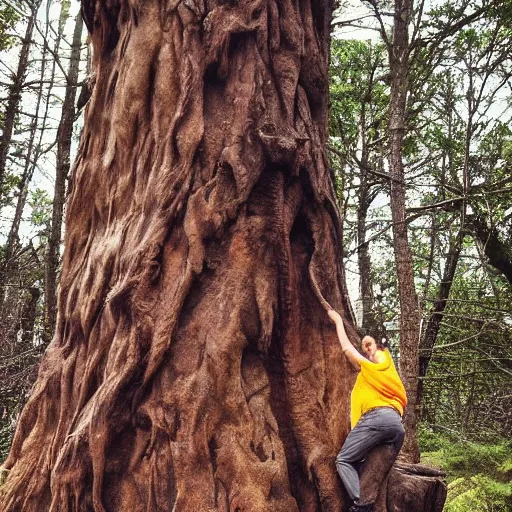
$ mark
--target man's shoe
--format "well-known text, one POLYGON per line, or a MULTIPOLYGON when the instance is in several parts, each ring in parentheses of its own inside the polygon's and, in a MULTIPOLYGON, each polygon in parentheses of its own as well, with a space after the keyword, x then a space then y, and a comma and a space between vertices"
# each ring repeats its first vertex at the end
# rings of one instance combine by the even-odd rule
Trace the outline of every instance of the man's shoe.
POLYGON ((365 504, 365 505, 354 503, 349 510, 349 512, 373 512, 373 504, 365 504))

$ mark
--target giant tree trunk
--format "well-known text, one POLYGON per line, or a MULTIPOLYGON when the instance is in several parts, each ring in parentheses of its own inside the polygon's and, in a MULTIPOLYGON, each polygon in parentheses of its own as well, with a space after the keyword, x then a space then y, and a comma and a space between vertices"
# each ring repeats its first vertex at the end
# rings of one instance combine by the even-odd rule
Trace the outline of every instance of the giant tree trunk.
POLYGON ((314 281, 334 307, 348 311, 340 257, 339 220, 324 153, 330 8, 328 1, 258 0, 197 2, 91 3, 84 1, 84 15, 94 47, 96 83, 87 111, 67 212, 65 247, 55 336, 44 357, 33 394, 23 411, 5 468, 11 471, 0 495, 0 508, 6 512, 59 511, 341 511, 343 498, 333 459, 348 431, 349 395, 355 376, 342 355, 336 335, 311 285, 314 281))
POLYGON ((54 338, 44 358, 34 392, 22 414, 6 467, 11 469, 1 500, 2 510, 266 510, 341 510, 341 486, 332 461, 348 430, 348 395, 355 376, 341 355, 335 333, 310 286, 310 274, 315 276, 325 296, 338 308, 345 310, 339 251, 339 221, 323 147, 326 135, 327 77, 330 11, 329 2, 259 1, 227 2, 163 2, 152 0, 141 4, 84 2, 84 15, 92 35, 96 84, 88 108, 69 201, 58 318, 54 338))

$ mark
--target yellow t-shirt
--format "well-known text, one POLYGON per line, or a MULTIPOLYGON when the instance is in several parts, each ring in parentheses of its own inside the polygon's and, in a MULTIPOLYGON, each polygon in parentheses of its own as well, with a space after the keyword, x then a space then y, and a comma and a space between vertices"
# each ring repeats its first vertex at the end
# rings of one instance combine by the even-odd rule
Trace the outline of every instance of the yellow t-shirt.
POLYGON ((395 367, 389 351, 387 349, 377 351, 376 356, 379 363, 374 363, 368 360, 361 361, 361 370, 356 380, 351 396, 351 427, 353 428, 364 413, 373 408, 384 406, 391 406, 395 408, 402 414, 407 403, 407 399, 405 389, 395 367))

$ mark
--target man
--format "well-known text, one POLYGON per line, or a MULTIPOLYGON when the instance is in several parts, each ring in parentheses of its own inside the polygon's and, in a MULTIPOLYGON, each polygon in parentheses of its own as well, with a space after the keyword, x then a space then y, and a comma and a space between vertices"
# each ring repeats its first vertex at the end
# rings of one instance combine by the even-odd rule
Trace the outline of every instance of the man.
POLYGON ((369 452, 377 446, 385 444, 392 448, 392 463, 396 458, 402 445, 405 433, 401 420, 407 401, 405 390, 394 364, 389 351, 369 336, 365 336, 362 341, 362 348, 367 357, 363 357, 353 346, 347 337, 341 316, 335 310, 329 310, 328 315, 335 324, 339 340, 344 354, 354 367, 360 371, 351 394, 351 430, 343 446, 336 459, 337 470, 353 503, 350 512, 372 512, 374 503, 365 503, 360 501, 359 475, 357 469, 369 452))

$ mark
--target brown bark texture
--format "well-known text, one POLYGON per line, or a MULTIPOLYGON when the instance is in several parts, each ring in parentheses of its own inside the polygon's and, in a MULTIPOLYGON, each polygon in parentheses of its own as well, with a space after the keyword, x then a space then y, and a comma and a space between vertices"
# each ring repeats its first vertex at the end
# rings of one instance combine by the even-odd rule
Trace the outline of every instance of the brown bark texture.
POLYGON ((374 449, 365 459, 360 481, 362 499, 366 502, 374 503, 374 512, 442 512, 447 494, 447 488, 444 480, 445 474, 437 469, 418 464, 410 464, 402 462, 397 462, 392 466, 394 451, 392 447, 383 445, 374 449))
POLYGON ((0 508, 5 511, 222 510, 341 510, 341 485, 334 466, 334 457, 348 431, 348 399, 355 375, 344 360, 334 331, 309 283, 313 275, 326 298, 339 310, 347 309, 340 260, 339 219, 325 154, 330 2, 254 0, 240 1, 144 1, 83 2, 83 12, 93 43, 95 86, 88 107, 68 205, 64 255, 55 336, 44 357, 33 393, 22 413, 6 466, 10 471, 0 499, 0 508))
MULTIPOLYGON (((10 472, 0 492, 0 509, 7 512, 150 511, 340 511, 346 504, 333 460, 349 429, 349 396, 355 376, 344 357, 317 290, 338 310, 350 312, 341 264, 340 223, 325 153, 330 4, 314 0, 170 1, 164 0, 92 2, 83 0, 83 13, 93 43, 95 84, 89 104, 69 197, 55 336, 43 358, 34 390, 20 418, 10 453, 3 466, 10 472)), ((390 468, 380 456, 380 481, 390 468)), ((352 317, 348 319, 349 336, 356 338, 352 317)), ((378 472, 378 463, 367 466, 378 472)))

